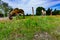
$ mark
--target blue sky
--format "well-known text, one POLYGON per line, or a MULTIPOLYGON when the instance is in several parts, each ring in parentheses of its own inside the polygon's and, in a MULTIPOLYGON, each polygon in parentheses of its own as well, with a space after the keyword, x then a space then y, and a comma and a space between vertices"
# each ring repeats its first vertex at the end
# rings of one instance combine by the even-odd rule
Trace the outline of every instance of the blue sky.
POLYGON ((55 9, 55 8, 59 10, 60 10, 60 0, 1 0, 5 2, 6 2, 11 6, 14 8, 17 8, 24 9, 26 15, 27 13, 31 14, 32 12, 32 7, 34 7, 34 11, 37 12, 35 11, 37 7, 41 6, 45 8, 45 9, 50 8, 55 9))

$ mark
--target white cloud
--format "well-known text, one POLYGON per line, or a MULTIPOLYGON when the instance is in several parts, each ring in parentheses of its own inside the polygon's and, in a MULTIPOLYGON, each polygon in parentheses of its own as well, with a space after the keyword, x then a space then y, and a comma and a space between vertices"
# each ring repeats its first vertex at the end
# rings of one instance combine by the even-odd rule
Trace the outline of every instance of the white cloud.
POLYGON ((47 8, 60 3, 60 1, 53 1, 55 2, 51 2, 41 5, 46 8, 47 8))
POLYGON ((8 3, 8 4, 14 8, 18 7, 19 8, 24 9, 25 13, 32 13, 32 8, 33 6, 35 11, 36 7, 41 6, 45 8, 47 8, 56 4, 60 3, 60 1, 49 2, 52 0, 15 0, 13 3, 12 0, 11 1, 7 0, 2 0, 4 1, 8 3))
POLYGON ((38 1, 32 0, 31 0, 26 4, 22 5, 18 4, 19 5, 18 8, 23 7, 23 8, 25 11, 25 13, 32 13, 32 8, 33 6, 35 11, 36 8, 37 7, 47 2, 47 1, 42 0, 44 1, 41 0, 36 0, 38 1))

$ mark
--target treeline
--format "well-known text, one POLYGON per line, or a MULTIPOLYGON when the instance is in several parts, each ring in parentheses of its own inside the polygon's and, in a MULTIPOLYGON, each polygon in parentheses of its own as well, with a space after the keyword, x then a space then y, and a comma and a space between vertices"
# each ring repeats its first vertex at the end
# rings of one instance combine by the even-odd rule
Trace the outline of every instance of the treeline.
POLYGON ((37 7, 36 10, 36 15, 41 15, 42 14, 41 10, 47 11, 46 12, 46 15, 52 15, 50 14, 55 15, 60 15, 60 10, 54 9, 54 10, 50 8, 49 8, 46 10, 45 8, 41 7, 37 7))
MULTIPOLYGON (((41 7, 37 7, 36 10, 36 14, 34 15, 41 15, 42 14, 42 10, 47 12, 46 13, 46 15, 60 15, 60 10, 54 9, 54 10, 50 8, 49 8, 46 10, 45 8, 41 7)), ((26 16, 31 16, 33 14, 26 14, 26 16)))
POLYGON ((8 16, 9 11, 12 10, 12 7, 9 6, 8 3, 6 3, 1 0, 0 1, 0 17, 4 17, 8 16))

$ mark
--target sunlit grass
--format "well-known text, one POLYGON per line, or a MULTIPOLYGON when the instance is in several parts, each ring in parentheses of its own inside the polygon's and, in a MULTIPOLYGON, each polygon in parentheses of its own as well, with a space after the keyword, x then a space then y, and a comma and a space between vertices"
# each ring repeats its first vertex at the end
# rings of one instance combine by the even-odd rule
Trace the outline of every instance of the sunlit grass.
POLYGON ((34 35, 36 32, 45 31, 49 33, 53 32, 57 29, 56 28, 60 26, 59 22, 60 24, 60 18, 57 16, 43 16, 45 17, 40 16, 36 16, 32 17, 34 16, 30 16, 28 17, 27 15, 25 19, 20 18, 20 19, 13 18, 13 20, 9 21, 11 20, 4 21, 0 21, 0 40, 32 40, 34 35))

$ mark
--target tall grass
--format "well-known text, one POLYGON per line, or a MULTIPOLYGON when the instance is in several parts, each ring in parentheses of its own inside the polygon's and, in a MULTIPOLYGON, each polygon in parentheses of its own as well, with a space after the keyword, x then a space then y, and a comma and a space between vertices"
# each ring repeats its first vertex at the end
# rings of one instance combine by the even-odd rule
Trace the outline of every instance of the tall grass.
POLYGON ((38 32, 43 31, 44 32, 45 31, 49 33, 53 32, 57 29, 56 28, 60 26, 59 22, 60 24, 60 18, 58 18, 55 16, 47 16, 43 17, 39 16, 35 16, 33 17, 27 17, 24 19, 17 19, 17 21, 14 17, 14 19, 10 21, 10 20, 5 21, 1 21, 0 24, 0 40, 32 40, 35 33, 38 32))

